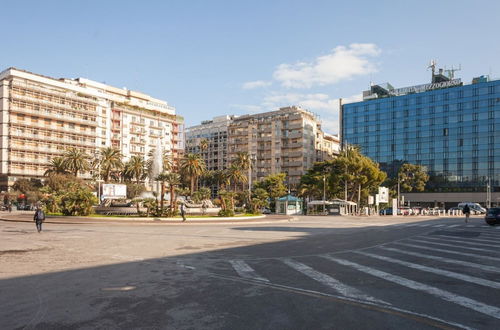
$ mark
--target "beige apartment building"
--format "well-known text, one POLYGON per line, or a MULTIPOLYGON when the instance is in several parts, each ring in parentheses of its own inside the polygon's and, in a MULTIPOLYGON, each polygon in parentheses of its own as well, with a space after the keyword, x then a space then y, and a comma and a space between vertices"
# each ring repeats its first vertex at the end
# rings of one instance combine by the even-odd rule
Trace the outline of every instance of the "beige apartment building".
MULTIPOLYGON (((77 148, 93 156, 102 148, 111 146, 120 150, 127 159, 134 155, 146 157, 151 150, 159 147, 177 157, 184 151, 183 138, 183 118, 175 114, 175 108, 162 101, 141 93, 119 88, 82 78, 72 79, 57 79, 13 68, 0 72, 0 190, 6 190, 19 178, 41 178, 52 158, 59 156, 70 147, 77 148)), ((82 176, 89 178, 88 172, 82 176)))
POLYGON ((229 126, 228 145, 228 158, 231 160, 235 158, 237 152, 248 152, 254 161, 252 173, 252 181, 258 180, 270 174, 281 173, 287 173, 287 185, 292 189, 298 185, 301 177, 315 162, 330 159, 338 152, 339 144, 338 137, 324 133, 321 128, 320 120, 311 112, 296 106, 290 106, 274 111, 251 115, 244 115, 233 119, 229 126))
POLYGON ((221 116, 203 122, 199 125, 193 126, 186 129, 186 152, 199 154, 203 156, 209 170, 219 170, 227 168, 235 157, 237 152, 248 152, 253 162, 252 171, 252 182, 268 175, 282 172, 287 173, 287 183, 292 190, 298 184, 302 175, 316 162, 330 159, 339 152, 339 137, 322 132, 320 120, 311 112, 295 106, 282 108, 276 111, 251 115, 235 116, 221 116), (206 150, 201 150, 201 142, 204 138, 209 143, 206 150))

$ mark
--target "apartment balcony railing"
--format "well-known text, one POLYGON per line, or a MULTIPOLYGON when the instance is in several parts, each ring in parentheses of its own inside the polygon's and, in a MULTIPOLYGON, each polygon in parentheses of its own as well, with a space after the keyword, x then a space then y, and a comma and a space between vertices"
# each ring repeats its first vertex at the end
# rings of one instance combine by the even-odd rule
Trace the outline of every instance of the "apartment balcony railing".
POLYGON ((98 101, 87 97, 81 96, 77 94, 53 90, 48 90, 47 88, 39 87, 35 85, 23 83, 18 81, 12 81, 12 86, 28 90, 32 90, 40 92, 41 94, 50 95, 67 99, 75 100, 82 103, 96 105, 98 104, 98 101))
POLYGON ((23 113, 31 116, 35 116, 43 118, 49 118, 53 120, 56 119, 56 120, 67 121, 93 126, 97 126, 97 120, 86 119, 75 117, 61 115, 57 113, 53 112, 47 113, 49 112, 38 110, 34 110, 28 109, 14 105, 11 105, 10 108, 12 112, 23 113))
POLYGON ((69 110, 73 112, 77 112, 83 114, 88 114, 92 112, 94 112, 94 114, 97 114, 97 111, 93 110, 82 109, 76 108, 72 106, 69 104, 64 104, 52 101, 42 99, 25 95, 22 95, 17 93, 13 93, 12 95, 12 99, 15 99, 23 101, 29 101, 36 104, 48 106, 62 110, 69 110))

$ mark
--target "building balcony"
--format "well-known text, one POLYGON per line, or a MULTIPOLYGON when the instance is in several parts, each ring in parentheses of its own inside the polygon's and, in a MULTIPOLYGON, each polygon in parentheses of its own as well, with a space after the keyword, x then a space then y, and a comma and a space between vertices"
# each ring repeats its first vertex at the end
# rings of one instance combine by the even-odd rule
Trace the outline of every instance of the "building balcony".
POLYGON ((26 114, 30 116, 34 116, 42 118, 49 118, 54 120, 58 120, 68 122, 73 122, 87 125, 88 126, 97 126, 97 120, 86 119, 68 116, 57 114, 55 110, 49 113, 45 111, 35 110, 28 109, 13 105, 10 105, 11 113, 19 113, 26 114))
POLYGON ((28 85, 26 83, 13 80, 11 84, 14 87, 24 90, 28 90, 40 92, 42 94, 46 95, 50 95, 66 99, 74 100, 78 102, 94 106, 98 105, 98 101, 93 99, 89 95, 89 97, 82 96, 77 93, 71 93, 49 89, 44 87, 33 85, 32 84, 28 85))
POLYGON ((45 100, 25 95, 21 95, 17 93, 12 93, 12 99, 29 102, 43 106, 47 106, 61 110, 68 110, 72 112, 76 112, 82 114, 86 114, 93 113, 97 115, 97 110, 90 110, 74 108, 74 107, 68 104, 57 103, 57 102, 45 100))

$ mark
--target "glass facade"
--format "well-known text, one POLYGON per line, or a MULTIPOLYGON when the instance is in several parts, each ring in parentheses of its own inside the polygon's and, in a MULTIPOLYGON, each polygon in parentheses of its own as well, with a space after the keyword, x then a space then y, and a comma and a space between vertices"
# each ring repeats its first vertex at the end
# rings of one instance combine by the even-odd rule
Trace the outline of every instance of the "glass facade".
POLYGON ((500 80, 490 81, 484 79, 477 83, 398 96, 391 96, 342 105, 342 143, 360 146, 364 154, 378 162, 389 175, 394 174, 402 162, 425 165, 431 178, 427 186, 427 191, 484 191, 489 177, 494 188, 500 187, 500 80))

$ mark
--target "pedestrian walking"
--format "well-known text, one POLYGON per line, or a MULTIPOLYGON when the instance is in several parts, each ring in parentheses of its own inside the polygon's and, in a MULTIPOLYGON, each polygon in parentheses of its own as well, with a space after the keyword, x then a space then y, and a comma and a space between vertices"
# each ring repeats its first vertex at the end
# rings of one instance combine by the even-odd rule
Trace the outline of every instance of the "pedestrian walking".
POLYGON ((207 205, 206 201, 204 200, 202 203, 202 215, 206 215, 206 211, 208 206, 207 205))
POLYGON ((12 202, 9 201, 8 206, 8 210, 10 214, 12 211, 12 202))
POLYGON ((37 208, 34 215, 34 220, 36 224, 37 230, 40 233, 42 230, 42 223, 43 223, 45 219, 45 215, 43 211, 40 207, 37 207, 37 208))
POLYGON ((183 219, 182 221, 184 221, 182 222, 186 221, 185 212, 185 204, 183 203, 181 203, 180 209, 181 215, 183 219))
POLYGON ((470 215, 470 209, 468 205, 466 204, 463 209, 463 213, 465 214, 465 223, 468 223, 470 215))

